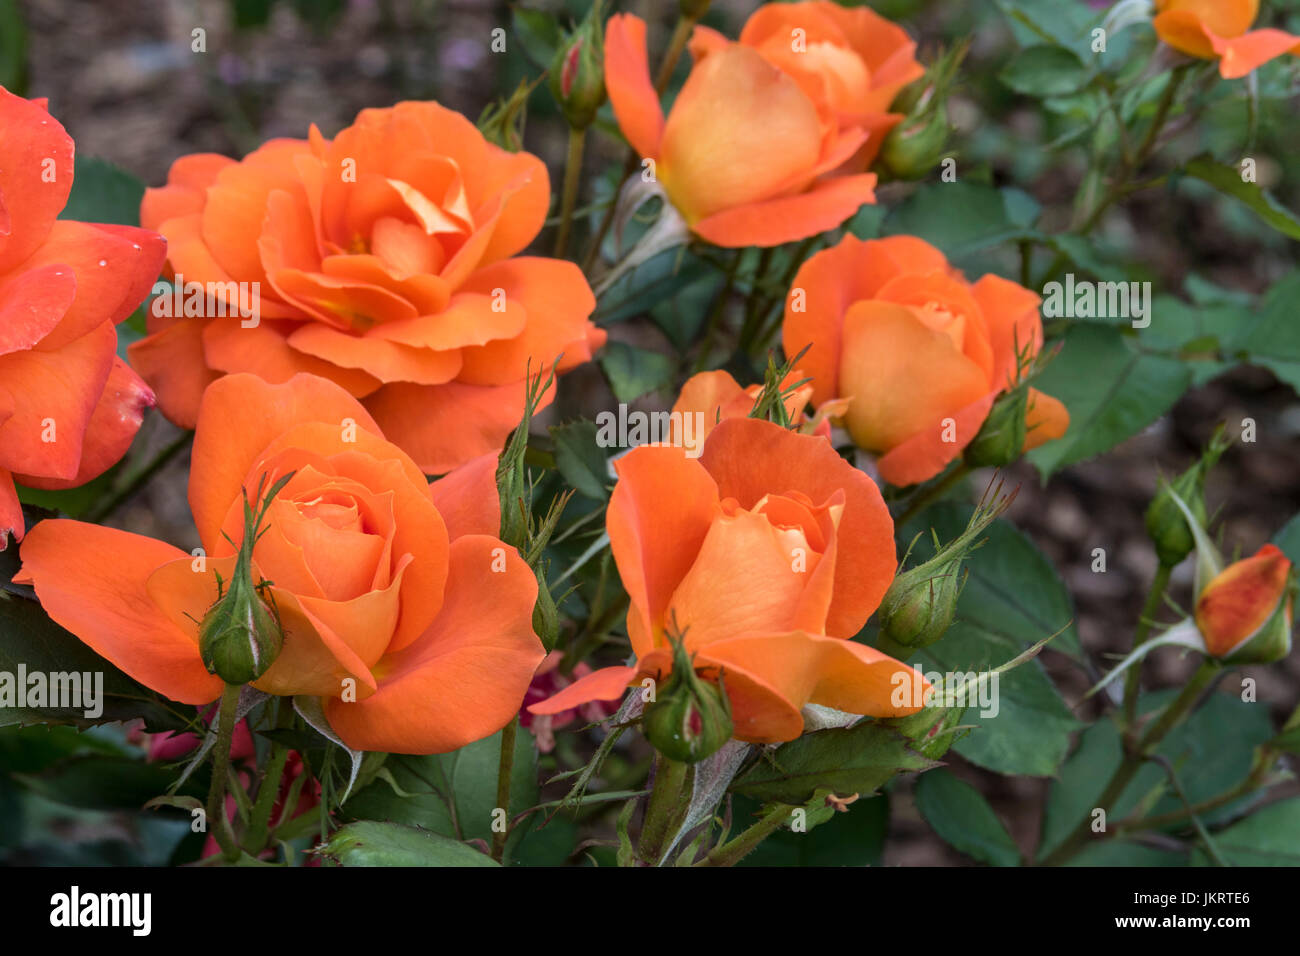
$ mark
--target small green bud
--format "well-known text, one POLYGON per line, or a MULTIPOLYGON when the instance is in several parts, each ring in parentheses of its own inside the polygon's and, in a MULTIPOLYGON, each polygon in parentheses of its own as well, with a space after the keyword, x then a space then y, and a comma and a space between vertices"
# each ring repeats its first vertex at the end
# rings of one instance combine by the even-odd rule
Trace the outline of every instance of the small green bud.
POLYGON ((1172 567, 1188 556, 1196 545, 1194 536, 1183 513, 1174 500, 1171 491, 1180 498, 1201 526, 1205 527, 1207 516, 1204 494, 1206 477, 1229 444, 1223 427, 1219 425, 1204 450, 1200 459, 1171 482, 1161 479, 1157 493, 1149 506, 1145 516, 1146 529, 1155 546, 1160 564, 1172 567))
POLYGON ((559 46, 549 71, 551 91, 571 127, 580 130, 586 129, 594 120, 606 97, 603 63, 604 59, 604 45, 600 9, 601 3, 597 2, 584 19, 559 46))
MULTIPOLYGON (((292 472, 282 477, 262 498, 259 484, 259 506, 256 513, 245 495, 244 505, 245 523, 244 535, 231 578, 218 598, 204 615, 199 628, 199 645, 201 660, 209 672, 218 675, 228 684, 247 684, 260 678, 277 659, 283 644, 283 631, 276 609, 261 596, 266 583, 255 584, 252 578, 252 553, 261 532, 261 521, 269 504, 292 476, 292 472)), ((218 575, 219 593, 224 584, 218 575)))
POLYGON ((1023 454, 1026 437, 1026 418, 1028 395, 1027 386, 1022 383, 998 397, 980 430, 964 452, 965 462, 973 467, 1004 467, 1019 459, 1023 454))
POLYGON ((538 583, 538 593, 532 616, 533 629, 540 640, 544 648, 548 652, 554 648, 558 640, 560 626, 557 607, 546 580, 545 571, 540 566, 535 571, 538 583))
POLYGON ((882 633, 897 644, 913 648, 923 648, 939 640, 951 625, 961 587, 962 561, 960 557, 945 563, 927 562, 896 577, 880 605, 880 625, 882 633))
POLYGON ((892 179, 913 180, 923 177, 944 158, 951 130, 945 105, 941 104, 921 116, 907 118, 892 129, 882 143, 878 160, 883 171, 892 179))
POLYGON ((649 742, 662 754, 670 759, 686 763, 695 763, 713 754, 731 738, 734 728, 729 700, 724 688, 701 679, 695 672, 691 657, 687 654, 681 641, 674 642, 674 664, 670 680, 657 694, 654 702, 648 705, 643 716, 642 729, 649 742))

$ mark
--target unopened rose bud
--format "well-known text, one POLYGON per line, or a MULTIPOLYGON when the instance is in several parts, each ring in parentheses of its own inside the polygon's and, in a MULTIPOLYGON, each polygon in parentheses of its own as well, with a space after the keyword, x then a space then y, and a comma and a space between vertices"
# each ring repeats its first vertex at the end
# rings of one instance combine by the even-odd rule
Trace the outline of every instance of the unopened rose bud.
POLYGON ((695 763, 713 754, 731 738, 734 729, 729 701, 723 688, 702 679, 695 673, 692 661, 681 642, 674 644, 674 662, 672 674, 668 682, 656 695, 656 700, 646 707, 642 724, 643 733, 652 745, 666 758, 686 763, 695 763))
POLYGON ((1291 563, 1279 548, 1267 543, 1254 556, 1240 560, 1228 566, 1206 584, 1197 598, 1194 618, 1208 655, 1230 663, 1270 663, 1281 659, 1290 653, 1295 585, 1291 563))
POLYGON ((538 593, 532 616, 533 630, 541 641, 544 648, 548 652, 554 648, 557 642, 560 629, 558 611, 546 580, 545 572, 539 567, 536 571, 538 586, 538 593))
POLYGON ((256 512, 245 497, 244 503, 245 521, 244 535, 232 575, 228 582, 218 581, 219 589, 224 582, 225 590, 203 616, 199 629, 199 645, 201 660, 209 672, 217 675, 229 684, 247 684, 260 678, 277 659, 283 644, 283 632, 277 613, 262 597, 259 586, 253 582, 252 553, 260 532, 262 516, 276 494, 292 476, 292 472, 279 480, 259 503, 256 512))
POLYGON ((594 120, 606 97, 603 62, 604 48, 600 10, 601 3, 597 2, 587 16, 560 45, 549 71, 551 91, 571 127, 579 130, 586 129, 594 120))
POLYGON ((880 605, 880 630, 893 642, 907 647, 920 648, 928 646, 941 638, 951 624, 960 590, 962 561, 960 557, 945 563, 927 562, 896 577, 880 605))
POLYGON ((1201 525, 1205 525, 1207 517, 1204 495, 1206 476, 1227 447, 1224 429, 1220 427, 1211 439, 1199 460, 1171 482, 1161 480, 1159 490, 1149 506, 1145 516, 1146 529, 1155 546, 1158 558, 1163 565, 1171 567, 1182 561, 1195 548, 1195 537, 1173 495, 1179 497, 1201 525))
POLYGON ((945 106, 941 104, 919 116, 907 118, 892 129, 886 137, 880 149, 879 163, 886 175, 893 179, 914 180, 923 177, 944 158, 951 130, 945 106))
POLYGON ((998 397, 981 428, 964 453, 965 462, 973 467, 990 467, 1001 468, 1019 459, 1024 452, 1027 429, 1026 418, 1028 399, 1028 386, 1022 383, 998 397))

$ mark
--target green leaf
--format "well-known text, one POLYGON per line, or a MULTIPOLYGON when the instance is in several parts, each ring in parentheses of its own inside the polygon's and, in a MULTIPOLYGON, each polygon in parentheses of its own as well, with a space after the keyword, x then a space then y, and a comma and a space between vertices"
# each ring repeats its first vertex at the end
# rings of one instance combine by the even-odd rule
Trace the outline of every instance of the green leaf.
POLYGON ((609 495, 607 485, 611 483, 605 453, 597 442, 597 428, 594 422, 584 419, 551 427, 549 431, 555 444, 554 454, 556 467, 566 482, 581 494, 598 501, 605 501, 609 495))
POLYGON ((1069 50, 1059 46, 1037 45, 1020 50, 998 74, 999 80, 1018 93, 1039 98, 1062 95, 1076 91, 1088 81, 1088 70, 1079 58, 1069 50))
POLYGON ((138 226, 140 205, 145 191, 144 183, 126 171, 105 160, 77 155, 75 162, 74 180, 69 199, 59 218, 87 222, 138 226))
MULTIPOLYGON (((1245 702, 1233 695, 1214 693, 1203 707, 1168 735, 1157 751, 1171 761, 1189 801, 1195 803, 1212 798, 1240 782, 1251 771, 1254 748, 1274 736, 1266 707, 1245 702)), ((1122 758, 1122 746, 1117 727, 1110 721, 1099 721, 1081 735, 1078 745, 1052 786, 1044 815, 1039 858, 1051 852, 1077 823, 1089 815, 1122 758)), ((1129 815, 1145 795, 1168 779, 1165 770, 1156 764, 1145 765, 1108 813, 1107 824, 1118 823, 1129 815)), ((1181 810, 1185 806, 1169 788, 1148 812, 1153 815, 1181 810)), ((1163 691, 1140 698, 1140 709, 1144 714, 1169 703, 1176 691, 1163 691)), ((1242 801, 1236 801, 1201 818, 1208 825, 1231 816, 1242 801)))
POLYGON ((611 341, 602 349, 599 360, 616 398, 621 402, 631 402, 648 393, 671 386, 674 370, 673 360, 660 352, 611 341))
POLYGON ((1281 529, 1274 535, 1272 542, 1283 551, 1293 563, 1300 564, 1300 513, 1298 513, 1281 529))
MULTIPOLYGON (((1245 819, 1227 828, 1213 837, 1216 848, 1230 866, 1300 866, 1300 796, 1273 803, 1253 813, 1245 819)), ((1209 865, 1209 861, 1203 850, 1198 849, 1193 856, 1194 865, 1209 865)))
POLYGON ((899 772, 922 771, 938 765, 910 748, 908 741, 896 731, 877 722, 866 720, 851 728, 833 728, 810 733, 784 744, 764 756, 757 764, 734 781, 729 791, 760 801, 805 804, 819 789, 828 789, 842 795, 872 793, 899 772))
MULTIPOLYGON (((481 839, 491 843, 501 742, 501 732, 449 753, 427 756, 392 755, 377 779, 353 795, 343 808, 352 819, 377 819, 413 825, 459 840, 481 839)), ((517 732, 511 782, 510 818, 538 804, 537 753, 532 734, 521 727, 517 732)), ((526 827, 518 827, 512 832, 508 850, 521 838, 526 827)))
POLYGON ((1078 322, 1067 331, 1062 351, 1035 382, 1036 388, 1063 401, 1070 413, 1070 424, 1065 436, 1036 448, 1026 456, 1045 478, 1062 468, 1106 451, 1145 428, 1168 410, 1191 384, 1191 373, 1184 363, 1166 356, 1146 354, 1116 328, 1078 322))
MULTIPOLYGON (((760 843, 757 849, 742 859, 738 865, 744 867, 821 866, 874 866, 882 864, 889 817, 889 800, 886 794, 861 799, 849 805, 847 812, 832 814, 830 819, 802 833, 781 828, 760 843)), ((733 831, 748 824, 760 809, 758 802, 737 797, 732 806, 733 831)))
POLYGON ((550 67, 562 39, 562 31, 555 14, 513 5, 511 12, 513 31, 528 58, 541 68, 546 69, 550 67))
POLYGON ((471 867, 497 865, 489 856, 467 845, 433 832, 401 824, 360 821, 346 825, 335 832, 321 850, 323 856, 343 866, 471 867))
MULTIPOLYGON (((14 779, 29 790, 49 800, 69 806, 98 810, 139 809, 151 799, 165 793, 176 777, 175 771, 164 764, 113 756, 89 754, 67 759, 37 773, 14 773, 14 779)), ((202 792, 194 778, 184 784, 183 793, 190 796, 199 796, 202 792)))
POLYGON ((936 770, 919 776, 916 784, 915 799, 919 810, 936 834, 958 850, 977 860, 997 866, 1016 866, 1020 864, 1020 851, 997 816, 978 790, 944 770, 936 770))
MULTIPOLYGON (((102 674, 102 713, 94 717, 86 717, 87 707, 56 707, 22 708, 16 706, 0 706, 0 726, 19 724, 70 724, 80 728, 143 717, 150 731, 179 730, 188 727, 189 719, 178 706, 128 677, 76 637, 51 620, 37 602, 0 590, 0 671, 17 675, 20 665, 30 674, 37 672, 45 674, 73 672, 81 674, 102 674)), ((0 552, 0 582, 7 584, 13 572, 4 567, 6 552, 0 552)))
POLYGON ((1242 202, 1258 215, 1267 225, 1293 239, 1300 239, 1300 218, 1257 184, 1243 181, 1241 168, 1216 162, 1208 156, 1202 155, 1188 162, 1184 170, 1186 174, 1207 183, 1223 194, 1242 202))
MULTIPOLYGON (((1081 656, 1071 597, 1054 569, 1029 538, 1003 519, 989 526, 982 544, 964 565, 969 573, 957 605, 954 623, 938 642, 918 653, 916 663, 925 673, 964 674, 990 670, 1013 658, 1034 643, 1057 633, 1048 647, 1077 659, 1081 656)), ((969 761, 1003 774, 1053 775, 1068 752, 1072 733, 1080 726, 1037 659, 999 675, 996 697, 990 698, 988 708, 968 707, 961 722, 978 728, 955 743, 953 748, 969 761), (981 714, 996 707, 996 714, 981 714)), ((946 542, 964 530, 972 507, 943 502, 926 510, 902 530, 902 539, 910 542, 918 533, 925 532, 914 547, 912 561, 922 561, 933 555, 931 528, 946 542)))
POLYGON ((26 46, 27 42, 27 33, 21 10, 16 0, 0 0, 0 85, 16 95, 21 95, 26 88, 27 66, 26 46))
POLYGON ((1024 214, 1024 204, 1017 191, 1011 195, 1009 209, 1008 199, 1001 191, 986 185, 959 181, 952 183, 933 183, 921 186, 887 215, 881 229, 885 236, 903 234, 919 236, 937 247, 951 258, 957 259, 995 244, 1027 235, 1025 227, 1016 222, 1015 216, 1024 214))

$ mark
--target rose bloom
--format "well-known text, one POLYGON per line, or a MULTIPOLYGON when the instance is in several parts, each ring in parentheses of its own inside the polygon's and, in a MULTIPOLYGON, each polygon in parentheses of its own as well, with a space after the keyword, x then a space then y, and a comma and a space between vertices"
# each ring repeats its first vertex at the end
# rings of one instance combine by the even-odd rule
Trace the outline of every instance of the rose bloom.
POLYGON ((1291 563, 1278 547, 1267 543, 1254 555, 1230 564, 1208 582, 1197 598, 1195 609, 1195 624, 1204 641, 1207 654, 1217 658, 1231 658, 1265 630, 1270 630, 1279 645, 1289 651, 1292 622, 1291 563))
POLYGON ((1300 37, 1272 28, 1250 30, 1258 15, 1259 0, 1156 0, 1157 14, 1152 23, 1161 40, 1181 52, 1197 58, 1219 59, 1220 75, 1227 79, 1243 77, 1265 63, 1286 53, 1300 54, 1300 37))
POLYGON ((271 694, 320 696, 333 731, 352 749, 424 754, 449 751, 494 733, 514 716, 544 651, 530 624, 537 591, 535 576, 514 549, 500 542, 495 456, 483 456, 431 486, 410 457, 389 441, 359 403, 333 382, 304 374, 277 386, 239 373, 213 383, 202 402, 193 451, 189 500, 206 556, 199 557, 147 537, 70 520, 42 520, 29 533, 17 582, 32 584, 50 616, 132 677, 175 701, 202 706, 220 695, 224 683, 201 664, 198 624, 218 597, 217 574, 229 582, 244 529, 244 491, 294 473, 268 508, 265 533, 253 551, 254 581, 267 580, 285 632, 281 654, 254 686, 271 694))
MULTIPOLYGON (((750 417, 763 386, 755 384, 743 388, 726 370, 714 370, 695 374, 685 382, 671 411, 683 415, 697 413, 701 415, 702 430, 696 431, 692 425, 690 437, 692 444, 702 443, 717 424, 725 419, 750 417)), ((839 402, 824 407, 811 419, 806 417, 804 411, 812 396, 811 383, 804 381, 806 377, 800 370, 792 370, 782 384, 783 390, 789 390, 784 402, 786 413, 791 424, 802 432, 830 437, 830 424, 826 414, 843 412, 839 402)), ((684 444, 682 436, 678 436, 674 426, 672 444, 684 444)))
MULTIPOLYGON (((840 243, 809 258, 795 275, 782 326, 785 352, 792 355, 810 345, 800 362, 805 374, 811 377, 815 405, 839 397, 849 402, 841 421, 859 447, 881 455, 877 463, 881 477, 900 487, 923 481, 941 472, 977 434, 998 395, 1012 384, 1017 373, 1017 349, 1027 358, 1037 354, 1043 342, 1038 295, 1015 283, 990 274, 971 284, 932 245, 910 235, 865 241, 847 235, 840 243)), ((1064 434, 1069 414, 1058 400, 1030 388, 1026 450, 1064 434)))
POLYGON ((619 125, 634 150, 655 163, 655 175, 694 234, 722 247, 771 246, 804 238, 840 225, 863 204, 874 202, 875 174, 866 173, 885 135, 902 117, 887 110, 899 90, 925 72, 914 56, 915 46, 904 30, 864 7, 849 9, 821 1, 764 5, 750 17, 736 43, 705 27, 696 27, 690 46, 694 65, 666 120, 648 70, 644 21, 628 13, 612 17, 607 26, 605 64, 607 90, 619 125))
POLYGON ((74 141, 49 114, 45 100, 25 100, 0 87, 0 551, 7 546, 9 532, 21 541, 25 526, 14 483, 42 489, 62 489, 82 484, 100 475, 123 456, 140 426, 144 409, 155 402, 150 388, 117 357, 116 324, 128 317, 156 279, 165 254, 165 242, 157 234, 133 227, 57 220, 67 201, 74 178, 74 141))
MULTIPOLYGON (((169 238, 169 267, 184 283, 216 283, 206 315, 150 315, 150 336, 130 347, 131 362, 156 390, 162 412, 182 426, 193 427, 205 386, 225 373, 248 372, 276 384, 304 371, 330 378, 360 400, 388 438, 408 452, 426 474, 441 474, 477 456, 499 450, 522 414, 526 375, 557 361, 561 372, 587 360, 606 336, 589 321, 595 298, 577 265, 554 259, 516 256, 542 229, 551 193, 546 167, 529 152, 510 153, 493 145, 465 118, 432 102, 403 102, 391 108, 362 110, 353 124, 328 141, 313 125, 308 140, 271 140, 239 162, 209 153, 177 159, 164 186, 145 193, 140 219, 169 238), (239 294, 255 317, 241 318, 239 294)), ((177 310, 166 296, 150 312, 177 310)))
POLYGON ((606 524, 616 564, 630 600, 626 625, 637 663, 594 671, 530 710, 537 715, 565 711, 589 700, 612 700, 647 676, 661 682, 672 669, 671 636, 681 636, 702 678, 721 682, 731 702, 736 739, 754 742, 790 741, 804 732, 803 706, 810 703, 874 717, 899 716, 918 709, 891 701, 900 679, 923 681, 913 669, 870 647, 852 640, 879 604, 896 570, 892 520, 873 481, 843 460, 824 437, 798 434, 764 420, 732 417, 713 428, 699 458, 689 458, 682 447, 655 444, 634 448, 616 463, 619 479, 611 496, 606 524))

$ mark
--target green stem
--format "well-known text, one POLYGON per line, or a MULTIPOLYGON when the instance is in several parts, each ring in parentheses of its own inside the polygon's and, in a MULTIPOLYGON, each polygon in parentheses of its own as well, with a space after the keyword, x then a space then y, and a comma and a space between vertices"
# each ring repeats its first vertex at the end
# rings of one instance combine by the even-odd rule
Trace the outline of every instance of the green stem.
MULTIPOLYGON (((1154 623, 1154 617, 1160 609, 1171 576, 1172 566, 1161 563, 1154 578, 1141 613, 1133 644, 1134 650, 1148 640, 1154 623)), ((1140 673, 1142 664, 1139 660, 1126 674, 1123 701, 1123 727, 1126 734, 1130 733, 1136 721, 1138 696, 1140 687, 1140 673)))
POLYGON ((935 484, 917 494, 911 501, 900 517, 895 520, 895 527, 900 528, 922 511, 928 505, 939 498, 949 490, 971 470, 966 462, 962 461, 943 478, 935 484))
MULTIPOLYGON (((504 810, 509 820, 512 774, 518 719, 517 715, 503 729, 498 773, 496 806, 504 810)), ((494 830, 491 851, 492 858, 500 863, 504 858, 505 848, 510 828, 508 823, 498 832, 494 830)))
MULTIPOLYGON (((1147 758, 1168 732, 1184 719, 1205 688, 1219 673, 1219 663, 1206 660, 1192 677, 1179 695, 1164 711, 1154 725, 1149 728, 1135 748, 1127 752, 1095 805, 1109 813, 1113 805, 1124 792, 1147 758)), ((1089 840, 1091 832, 1091 816, 1086 816, 1057 848, 1042 861, 1045 866, 1061 865, 1080 851, 1089 840)))
POLYGON ((655 765, 655 780, 647 805, 638 844, 638 855, 643 862, 651 866, 658 865, 665 851, 667 842, 672 836, 672 824, 684 809, 681 805, 681 797, 689 767, 686 763, 672 760, 657 754, 655 765))
POLYGON ((573 214, 582 171, 586 132, 585 128, 581 129, 570 127, 561 205, 561 217, 556 240, 554 256, 561 259, 565 254, 572 225, 573 214))
POLYGON ((230 765, 230 751, 236 721, 235 717, 242 685, 227 684, 221 698, 219 707, 217 740, 214 745, 212 776, 206 806, 207 822, 227 862, 234 862, 239 858, 241 851, 232 831, 225 812, 226 783, 230 765))
POLYGON ((112 514, 124 503, 136 494, 167 464, 182 450, 189 445, 193 437, 193 431, 185 431, 164 448, 149 464, 128 481, 127 485, 114 493, 111 497, 86 513, 82 519, 90 523, 99 523, 112 514))
POLYGON ((699 373, 706 368, 712 349, 713 340, 733 291, 735 279, 742 255, 738 253, 733 256, 727 268, 724 285, 706 320, 706 325, 699 352, 693 367, 694 373, 699 373))
POLYGON ((709 855, 695 865, 710 867, 729 867, 734 865, 757 846, 760 842, 772 834, 790 817, 792 806, 784 804, 777 804, 737 837, 712 851, 709 855))
POLYGON ((656 92, 662 96, 670 80, 682 53, 696 24, 696 19, 682 14, 677 21, 668 48, 657 75, 655 85, 656 92))

